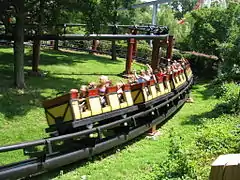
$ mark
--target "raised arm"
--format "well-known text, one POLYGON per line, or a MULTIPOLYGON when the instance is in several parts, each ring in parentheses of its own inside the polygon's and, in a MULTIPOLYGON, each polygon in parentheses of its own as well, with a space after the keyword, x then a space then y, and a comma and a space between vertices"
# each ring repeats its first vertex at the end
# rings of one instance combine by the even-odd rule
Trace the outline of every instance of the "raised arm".
POLYGON ((151 72, 152 74, 153 72, 153 71, 152 67, 148 64, 146 64, 146 65, 151 72))
POLYGON ((133 70, 134 75, 136 78, 137 80, 139 77, 136 72, 136 70, 133 70))

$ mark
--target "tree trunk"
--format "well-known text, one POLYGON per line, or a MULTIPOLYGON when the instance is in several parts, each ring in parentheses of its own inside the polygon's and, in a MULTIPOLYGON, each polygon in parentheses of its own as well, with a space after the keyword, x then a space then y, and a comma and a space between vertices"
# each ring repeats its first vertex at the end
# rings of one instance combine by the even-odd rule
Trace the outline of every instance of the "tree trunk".
POLYGON ((54 42, 54 50, 59 50, 58 45, 59 47, 59 42, 60 41, 56 40, 54 42))
POLYGON ((38 69, 40 58, 40 40, 36 40, 36 38, 33 43, 33 52, 32 67, 32 72, 36 74, 38 73, 38 69))
MULTIPOLYGON (((33 46, 32 69, 32 74, 36 76, 41 75, 38 68, 39 67, 40 57, 40 53, 41 41, 37 39, 34 39, 33 46)), ((44 1, 42 0, 40 0, 39 11, 40 12, 38 19, 39 22, 37 32, 36 34, 39 35, 43 34, 42 33, 43 14, 44 13, 40 13, 43 12, 44 10, 44 1)))
POLYGON ((24 0, 19 0, 18 2, 16 18, 16 22, 14 38, 14 76, 15 86, 18 88, 23 88, 25 87, 24 74, 24 0))
MULTIPOLYGON (((53 43, 53 49, 55 50, 59 50, 59 46, 58 48, 59 44, 59 40, 54 40, 53 43)), ((59 33, 58 29, 59 30, 56 26, 53 26, 52 33, 53 31, 53 33, 58 35, 59 33)))
POLYGON ((112 41, 112 60, 115 60, 113 61, 117 60, 116 46, 116 41, 114 41, 116 40, 112 41))

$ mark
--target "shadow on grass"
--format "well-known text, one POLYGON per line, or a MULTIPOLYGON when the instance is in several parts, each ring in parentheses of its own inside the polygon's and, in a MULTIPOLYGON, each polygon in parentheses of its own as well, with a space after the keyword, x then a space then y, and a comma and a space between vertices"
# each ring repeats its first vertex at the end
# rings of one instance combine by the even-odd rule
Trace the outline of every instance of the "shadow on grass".
MULTIPOLYGON (((236 113, 235 110, 237 111, 238 108, 236 102, 224 102, 218 101, 221 103, 216 104, 214 108, 210 111, 209 112, 205 112, 199 115, 191 115, 188 119, 188 120, 183 122, 182 124, 185 125, 183 124, 199 125, 204 124, 205 120, 208 119, 217 118, 224 114, 232 114, 236 113)), ((216 93, 216 89, 213 89, 213 86, 205 81, 201 81, 196 84, 198 85, 193 86, 192 89, 196 94, 200 94, 202 95, 202 99, 205 100, 214 97, 216 93), (206 88, 198 88, 204 86, 206 88)))
POLYGON ((209 82, 211 81, 207 80, 200 80, 196 81, 194 86, 192 86, 192 92, 193 90, 196 94, 200 94, 202 95, 202 99, 205 100, 210 98, 214 96, 214 88, 213 90, 210 84, 209 86, 209 82), (198 87, 206 87, 203 89, 198 87))
POLYGON ((82 83, 86 83, 79 79, 79 80, 68 78, 60 78, 49 76, 43 78, 41 77, 28 77, 27 83, 28 83, 26 90, 18 90, 10 87, 9 81, 12 81, 12 77, 10 72, 6 70, 0 69, 1 75, 4 71, 5 76, 10 78, 0 83, 0 111, 6 118, 10 118, 10 120, 15 116, 22 116, 26 114, 30 110, 37 107, 42 107, 42 101, 48 96, 54 97, 54 93, 63 91, 68 92, 72 88, 76 88, 82 83))
MULTIPOLYGON (((101 56, 97 56, 90 54, 88 54, 83 52, 79 53, 75 52, 58 51, 46 49, 40 51, 42 52, 40 59, 40 64, 43 65, 62 64, 70 64, 79 63, 83 63, 89 60, 93 60, 99 63, 106 64, 116 64, 120 62, 118 61, 114 61, 109 58, 101 56)), ((28 57, 31 58, 31 56, 28 57)))
MULTIPOLYGON (((81 160, 71 164, 61 167, 45 173, 32 177, 31 176, 31 180, 45 180, 52 179, 67 173, 74 171, 82 166, 88 165, 90 163, 94 163, 103 159, 110 156, 120 152, 126 149, 127 149, 127 147, 145 138, 147 134, 143 134, 125 143, 112 148, 112 149, 106 151, 88 158, 88 159, 81 160)), ((79 175, 79 179, 81 179, 81 175, 79 175)))
POLYGON ((13 54, 9 52, 3 52, 5 53, 0 52, 0 66, 4 65, 8 65, 13 66, 14 61, 13 60, 13 54))
MULTIPOLYGON (((214 109, 212 111, 201 113, 203 114, 197 115, 191 115, 188 119, 188 120, 181 123, 184 125, 199 125, 204 123, 204 119, 207 118, 216 118, 220 116, 220 110, 218 105, 216 105, 214 109)), ((192 89, 196 94, 200 94, 202 95, 202 99, 204 100, 208 99, 213 96, 213 91, 207 83, 206 81, 200 81, 196 83, 198 84, 194 86, 193 85, 192 89), (198 88, 204 86, 206 88, 198 88)))
MULTIPOLYGON (((146 138, 147 134, 146 132, 142 134, 141 134, 141 135, 127 142, 112 148, 112 149, 106 151, 92 157, 87 158, 89 159, 80 160, 74 163, 58 168, 53 170, 31 178, 33 180, 43 180, 52 179, 67 173, 74 171, 79 168, 83 166, 87 165, 90 163, 94 163, 110 156, 120 152, 128 148, 128 146, 130 146, 137 142, 146 138)), ((165 120, 156 127, 159 128, 163 126, 164 124, 168 122, 168 120, 172 118, 176 113, 180 111, 183 106, 183 104, 181 107, 165 120)), ((81 179, 81 178, 79 174, 79 179, 81 179)))
MULTIPOLYGON (((31 109, 38 107, 42 107, 42 102, 48 95, 52 95, 57 92, 68 91, 72 88, 78 88, 80 84, 85 84, 89 83, 80 77, 76 79, 69 77, 64 78, 59 76, 59 78, 53 75, 65 75, 69 76, 76 75, 99 75, 95 73, 82 74, 78 73, 75 74, 62 72, 54 74, 49 73, 46 77, 33 77, 25 76, 26 83, 27 87, 24 91, 17 90, 13 88, 13 54, 9 47, 0 47, 4 50, 0 54, 0 112, 7 118, 12 118, 15 116, 20 116, 24 115, 31 109)), ((80 53, 57 51, 47 49, 43 49, 42 51, 40 63, 42 65, 50 65, 55 64, 59 65, 64 64, 71 64, 85 62, 88 60, 93 60, 100 63, 105 64, 113 64, 120 63, 117 61, 113 61, 105 57, 95 56, 84 53, 80 53)), ((27 52, 25 56, 25 64, 31 65, 31 61, 27 63, 27 60, 31 60, 31 56, 27 52)), ((105 73, 105 75, 117 75, 115 72, 115 74, 105 73)))
POLYGON ((212 111, 206 112, 199 115, 191 115, 188 120, 183 122, 182 124, 185 125, 199 125, 204 124, 205 120, 208 119, 217 118, 224 114, 234 114, 233 110, 235 105, 236 104, 232 104, 232 102, 224 102, 217 104, 212 111))

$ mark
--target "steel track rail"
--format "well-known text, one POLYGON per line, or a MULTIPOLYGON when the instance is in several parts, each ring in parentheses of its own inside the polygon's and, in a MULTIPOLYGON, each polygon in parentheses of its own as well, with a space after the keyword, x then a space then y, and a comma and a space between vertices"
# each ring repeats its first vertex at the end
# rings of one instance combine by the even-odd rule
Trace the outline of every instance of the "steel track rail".
MULTIPOLYGON (((122 35, 104 34, 92 34, 88 35, 80 34, 73 34, 55 35, 48 34, 44 35, 39 35, 35 36, 25 35, 24 37, 25 41, 28 40, 127 40, 131 39, 142 40, 153 40, 155 39, 160 40, 164 40, 168 38, 169 34, 159 35, 122 35)), ((12 36, 4 35, 0 35, 0 39, 5 40, 14 40, 14 37, 12 36)))
POLYGON ((178 103, 174 105, 164 113, 148 122, 136 128, 131 130, 127 133, 119 135, 108 140, 98 143, 93 147, 88 147, 64 154, 50 155, 46 155, 45 159, 40 159, 34 158, 27 160, 4 166, 0 167, 0 179, 15 179, 24 177, 40 173, 72 163, 103 152, 116 146, 125 143, 130 140, 149 130, 153 125, 157 125, 161 123, 176 112, 180 107, 184 104, 186 96, 191 85, 192 85, 193 79, 191 78, 187 85, 181 88, 181 91, 166 101, 144 112, 139 113, 127 118, 118 121, 103 125, 97 128, 92 129, 56 137, 18 144, 2 147, 0 147, 0 152, 7 152, 15 150, 24 149, 24 148, 39 145, 45 145, 47 146, 52 143, 61 140, 66 140, 95 132, 101 130, 110 128, 115 126, 121 123, 130 121, 135 118, 142 116, 143 117, 152 112, 158 111, 162 107, 163 107, 177 99, 181 97, 178 101, 178 103))

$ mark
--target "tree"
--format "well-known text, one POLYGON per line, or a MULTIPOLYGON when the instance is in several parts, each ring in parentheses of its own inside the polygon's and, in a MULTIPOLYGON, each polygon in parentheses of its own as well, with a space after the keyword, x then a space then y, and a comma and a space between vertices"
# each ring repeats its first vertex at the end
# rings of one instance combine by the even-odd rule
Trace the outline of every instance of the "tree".
MULTIPOLYGON (((108 0, 98 0, 100 1, 92 0, 69 0, 54 0, 50 1, 38 0, 0 0, 1 5, 0 8, 0 17, 6 17, 10 16, 6 13, 6 9, 11 6, 10 5, 14 7, 15 13, 16 23, 13 30, 14 44, 14 73, 15 83, 16 87, 21 88, 25 88, 24 76, 24 30, 26 30, 25 32, 33 32, 33 31, 37 34, 53 32, 59 31, 56 24, 63 22, 68 22, 72 21, 72 15, 81 17, 81 20, 87 24, 86 28, 89 33, 98 32, 101 30, 100 24, 106 24, 115 20, 117 20, 117 8, 121 6, 127 7, 136 0, 114 0, 116 1, 108 0), (24 23, 28 24, 32 24, 34 26, 24 26, 24 23)), ((38 64, 40 52, 40 45, 39 47, 40 42, 35 42, 35 47, 34 54, 35 60, 35 65, 33 65, 33 69, 37 70, 36 64, 38 64)))
POLYGON ((240 31, 239 27, 240 19, 239 20, 240 14, 240 5, 237 3, 230 3, 227 9, 224 9, 217 7, 206 9, 201 9, 197 11, 193 11, 191 14, 195 21, 193 28, 190 35, 191 39, 190 44, 193 50, 197 50, 204 53, 211 54, 218 56, 222 62, 221 69, 223 72, 228 72, 235 67, 238 66, 238 70, 236 72, 240 70, 240 56, 239 52, 240 42, 240 31))
POLYGON ((180 43, 184 42, 190 33, 191 29, 191 24, 188 23, 190 22, 187 22, 183 24, 178 24, 178 20, 174 15, 174 10, 170 7, 167 5, 161 5, 158 14, 158 24, 161 25, 168 26, 169 30, 169 33, 172 35, 174 35, 174 37, 176 40, 176 42, 180 43))
POLYGON ((178 19, 182 19, 186 13, 192 11, 197 2, 197 0, 173 0, 170 4, 175 13, 175 17, 178 19))
POLYGON ((5 4, 2 2, 3 3, 0 10, 0 19, 2 22, 5 28, 5 34, 8 35, 12 33, 11 20, 11 15, 13 14, 14 10, 14 9, 11 5, 10 3, 5 3, 5 4))
POLYGON ((14 76, 15 84, 17 88, 23 88, 25 87, 24 74, 24 12, 25 14, 24 7, 24 0, 17 0, 14 2, 16 13, 16 25, 14 31, 14 76))
MULTIPOLYGON (((83 0, 82 5, 82 13, 85 15, 82 18, 83 22, 87 24, 87 28, 88 32, 93 32, 98 33, 101 29, 102 31, 102 26, 100 26, 100 23, 95 24, 97 23, 95 22, 101 22, 101 24, 106 24, 108 23, 113 24, 117 24, 119 19, 119 15, 118 14, 117 9, 122 6, 124 7, 128 7, 136 1, 137 0, 102 0, 97 2, 92 0, 83 0), (98 10, 101 9, 101 11, 98 10)), ((112 41, 112 60, 116 60, 116 46, 115 41, 112 41)), ((112 34, 116 33, 116 29, 112 29, 112 34)))

